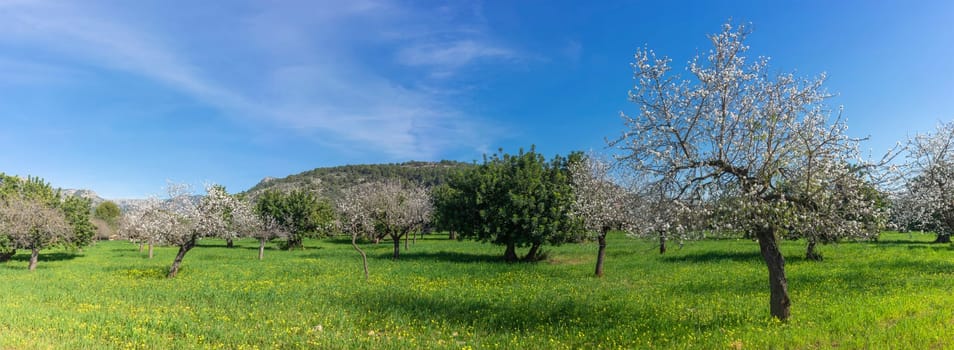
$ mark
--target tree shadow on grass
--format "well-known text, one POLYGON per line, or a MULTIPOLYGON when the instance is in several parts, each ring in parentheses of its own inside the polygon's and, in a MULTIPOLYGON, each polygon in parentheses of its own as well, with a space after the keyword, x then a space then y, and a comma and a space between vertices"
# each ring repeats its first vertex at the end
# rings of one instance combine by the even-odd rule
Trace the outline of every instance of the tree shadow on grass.
MULTIPOLYGON (((474 254, 448 251, 430 252, 408 252, 402 251, 398 260, 413 261, 436 261, 462 263, 505 263, 501 255, 474 254)), ((386 259, 390 260, 393 256, 391 253, 374 256, 378 259, 386 259)))
POLYGON ((921 246, 942 245, 946 245, 943 243, 935 243, 931 241, 920 240, 912 239, 897 239, 893 240, 884 240, 870 241, 866 243, 876 245, 882 246, 901 245, 916 245, 921 246))
MULTIPOLYGON (((79 253, 63 252, 59 252, 45 253, 41 251, 38 257, 38 262, 51 261, 63 261, 72 260, 78 257, 82 257, 84 255, 79 253)), ((10 261, 28 262, 30 258, 29 251, 25 251, 26 254, 19 253, 11 257, 10 261)))
MULTIPOLYGON (((954 262, 948 261, 926 260, 900 259, 891 259, 889 260, 880 260, 872 261, 868 263, 871 268, 878 271, 889 270, 897 270, 897 273, 893 274, 895 276, 911 272, 931 274, 950 274, 954 273, 954 262)), ((883 273, 890 276, 892 273, 883 273)))
MULTIPOLYGON (((425 323, 431 320, 439 320, 464 329, 472 327, 477 328, 478 332, 519 334, 544 328, 553 329, 569 329, 575 334, 581 333, 590 336, 607 333, 612 334, 617 327, 636 328, 645 330, 653 328, 672 329, 685 325, 686 320, 674 318, 678 313, 659 312, 650 305, 636 304, 621 305, 614 302, 582 301, 571 296, 563 297, 519 297, 515 300, 506 301, 499 299, 495 301, 428 293, 417 293, 401 290, 369 290, 356 293, 342 300, 343 304, 362 312, 373 310, 383 318, 394 319, 415 319, 425 323)), ((693 321, 693 328, 701 331, 715 329, 727 323, 741 323, 743 314, 693 321)))
MULTIPOLYGON (((665 255, 662 257, 662 261, 674 263, 682 263, 686 262, 695 263, 710 263, 726 261, 747 262, 761 262, 762 258, 760 253, 756 251, 750 252, 736 252, 714 251, 708 251, 710 252, 699 253, 695 253, 680 255, 665 255)), ((786 261, 792 258, 786 257, 786 261)))

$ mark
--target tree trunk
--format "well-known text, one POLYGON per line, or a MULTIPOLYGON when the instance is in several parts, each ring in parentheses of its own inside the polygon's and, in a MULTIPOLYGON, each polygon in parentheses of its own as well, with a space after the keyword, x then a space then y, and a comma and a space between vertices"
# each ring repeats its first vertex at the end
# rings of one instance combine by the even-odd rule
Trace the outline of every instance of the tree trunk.
POLYGON ((234 248, 234 243, 232 238, 226 238, 226 244, 227 248, 234 248))
POLYGON ((457 240, 458 236, 456 231, 450 231, 449 234, 449 239, 452 240, 457 240))
POLYGON ((404 248, 406 251, 409 250, 409 245, 408 247, 409 239, 410 234, 406 233, 404 235, 404 248))
POLYGON ((790 315, 790 301, 787 290, 787 281, 784 268, 784 259, 779 249, 775 234, 775 227, 770 227, 756 230, 756 234, 759 242, 761 254, 767 266, 769 274, 769 280, 771 293, 770 298, 770 303, 771 315, 776 318, 783 321, 787 320, 790 315))
POLYGON ((951 234, 949 233, 939 233, 933 243, 951 243, 951 234))
POLYGON ((596 263, 595 274, 598 278, 603 276, 603 269, 605 257, 606 245, 606 238, 607 230, 604 230, 598 237, 598 242, 599 246, 597 259, 596 263))
POLYGON ((168 274, 167 278, 172 278, 176 277, 180 267, 182 261, 186 253, 194 247, 196 243, 196 239, 194 238, 184 244, 181 246, 177 254, 168 274))
POLYGON ((819 261, 823 260, 822 255, 815 250, 817 243, 816 239, 809 238, 808 240, 806 254, 806 259, 813 261, 819 261))
POLYGON ((38 260, 39 247, 38 249, 34 244, 31 248, 31 256, 29 262, 29 271, 34 271, 36 267, 38 260))
POLYGON ((352 238, 351 243, 354 249, 359 252, 360 256, 361 254, 363 264, 365 280, 367 281, 369 278, 369 274, 367 261, 367 257, 364 251, 361 249, 359 247, 356 243, 357 236, 356 234, 352 234, 352 238))
POLYGON ((660 254, 664 254, 665 253, 667 249, 666 244, 667 237, 664 233, 660 233, 659 238, 659 244, 660 244, 659 248, 659 252, 660 254))
POLYGON ((516 246, 514 242, 508 242, 504 256, 504 260, 507 262, 514 262, 518 261, 518 258, 516 254, 516 246))
POLYGON ((139 242, 139 253, 142 253, 144 249, 144 242, 139 242))
POLYGON ((401 240, 401 236, 397 235, 391 235, 393 241, 393 245, 394 249, 392 259, 394 260, 398 260, 399 258, 399 253, 401 240))
POLYGON ((524 256, 523 261, 530 262, 532 262, 537 261, 538 257, 537 256, 539 249, 541 245, 540 243, 533 243, 530 249, 526 255, 524 256))
POLYGON ((154 245, 151 241, 148 245, 148 258, 151 259, 153 258, 154 254, 154 245))
POLYGON ((263 260, 265 246, 266 244, 266 238, 260 238, 259 241, 260 241, 259 252, 258 256, 259 260, 263 260))

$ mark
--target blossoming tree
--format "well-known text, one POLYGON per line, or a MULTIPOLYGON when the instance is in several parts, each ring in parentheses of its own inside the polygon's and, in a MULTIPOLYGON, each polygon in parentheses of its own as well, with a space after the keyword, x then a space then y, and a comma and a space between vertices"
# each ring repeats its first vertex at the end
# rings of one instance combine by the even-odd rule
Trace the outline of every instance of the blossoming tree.
POLYGON ((595 236, 599 246, 595 270, 595 276, 603 276, 603 268, 607 243, 606 236, 610 230, 618 230, 631 231, 634 212, 635 197, 624 187, 617 184, 611 176, 611 164, 593 154, 589 154, 581 160, 573 162, 569 165, 571 183, 575 199, 573 205, 572 215, 583 221, 583 225, 585 230, 595 236))
POLYGON ((51 245, 70 240, 73 235, 73 230, 63 212, 50 206, 45 202, 37 198, 10 196, 0 202, 0 232, 5 232, 14 247, 27 249, 31 251, 28 267, 30 271, 34 271, 38 262, 39 251, 51 245))
POLYGON ((954 122, 948 122, 938 126, 934 132, 916 135, 908 141, 906 162, 899 169, 905 181, 904 186, 895 203, 895 210, 901 215, 895 215, 901 225, 937 231, 936 243, 951 243, 951 235, 954 230, 954 122))
POLYGON ((834 119, 824 102, 830 95, 823 90, 824 74, 814 79, 770 71, 767 58, 747 59, 745 40, 749 32, 745 27, 726 24, 721 32, 708 36, 713 46, 705 57, 695 57, 687 67, 688 79, 672 72, 671 60, 646 49, 637 50, 633 64, 635 83, 629 99, 640 108, 636 115, 623 115, 626 128, 622 135, 609 143, 621 151, 620 160, 629 165, 636 174, 660 185, 668 198, 685 203, 705 203, 694 208, 696 215, 705 214, 713 228, 742 231, 757 239, 769 273, 771 315, 784 321, 790 314, 790 301, 783 257, 778 244, 781 233, 794 230, 810 236, 834 227, 834 234, 854 234, 861 225, 844 223, 864 221, 870 201, 858 199, 858 186, 844 186, 870 166, 857 158, 858 139, 847 138, 845 125, 839 114, 834 119), (854 201, 851 205, 835 206, 840 199, 854 201))

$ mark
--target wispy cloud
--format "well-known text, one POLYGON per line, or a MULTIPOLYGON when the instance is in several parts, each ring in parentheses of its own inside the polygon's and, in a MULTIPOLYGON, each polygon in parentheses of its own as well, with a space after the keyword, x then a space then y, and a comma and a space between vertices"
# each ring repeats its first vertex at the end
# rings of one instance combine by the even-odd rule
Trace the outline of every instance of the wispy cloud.
POLYGON ((398 56, 401 62, 408 65, 430 65, 446 67, 458 67, 467 65, 481 59, 510 59, 517 56, 510 50, 483 42, 479 42, 471 39, 450 42, 431 43, 416 45, 401 50, 398 56))
MULTIPOLYGON (((505 61, 518 56, 515 51, 492 43, 477 23, 452 24, 421 19, 430 15, 385 1, 360 1, 276 5, 260 8, 250 5, 234 13, 235 37, 221 38, 229 46, 221 55, 243 52, 252 53, 247 57, 214 57, 215 51, 202 51, 201 43, 189 42, 189 38, 166 33, 161 25, 139 26, 116 10, 98 9, 93 6, 75 7, 67 3, 30 1, 0 3, 0 44, 18 45, 67 57, 88 64, 135 74, 171 87, 226 113, 293 130, 330 147, 372 150, 380 150, 394 158, 436 158, 447 148, 478 148, 494 138, 497 131, 483 126, 479 116, 467 113, 455 103, 467 97, 436 93, 445 82, 425 82, 390 73, 380 65, 407 66, 447 75, 476 62, 488 60, 505 61), (237 70, 245 80, 229 75, 237 70)), ((0 59, 0 74, 18 69, 0 59)))

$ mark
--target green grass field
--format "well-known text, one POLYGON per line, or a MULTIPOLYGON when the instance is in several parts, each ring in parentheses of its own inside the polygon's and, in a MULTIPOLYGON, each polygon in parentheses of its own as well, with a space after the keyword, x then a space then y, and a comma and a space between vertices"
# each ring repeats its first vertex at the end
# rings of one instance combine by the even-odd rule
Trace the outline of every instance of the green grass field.
POLYGON ((3 296, 0 306, 0 349, 61 348, 224 348, 228 349, 315 348, 492 348, 515 349, 610 348, 764 349, 771 348, 954 348, 949 329, 954 323, 954 249, 949 245, 931 245, 929 235, 885 234, 877 243, 844 243, 821 247, 824 262, 805 261, 803 242, 784 242, 792 301, 792 319, 784 324, 769 318, 767 275, 755 242, 744 240, 693 241, 660 257, 652 242, 618 236, 610 237, 605 278, 592 277, 596 248, 594 244, 551 246, 547 262, 508 264, 498 261, 504 248, 480 243, 448 241, 445 236, 430 236, 413 244, 400 261, 390 261, 391 242, 368 246, 371 280, 363 280, 360 258, 347 241, 335 239, 307 241, 305 251, 266 250, 265 261, 257 261, 257 242, 241 241, 236 248, 226 249, 222 241, 206 240, 187 255, 178 279, 163 278, 176 250, 161 247, 151 261, 129 242, 102 242, 79 253, 60 250, 42 251, 37 271, 28 273, 25 252, 0 267, 3 296))

